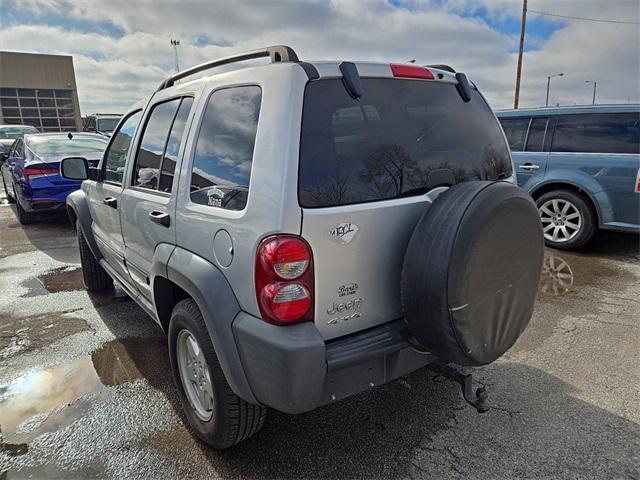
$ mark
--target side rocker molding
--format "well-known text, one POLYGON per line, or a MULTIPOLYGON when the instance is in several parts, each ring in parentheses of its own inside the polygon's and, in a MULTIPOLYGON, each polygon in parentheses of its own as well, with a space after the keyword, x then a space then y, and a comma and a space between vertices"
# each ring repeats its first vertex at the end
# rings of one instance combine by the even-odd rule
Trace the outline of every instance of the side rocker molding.
POLYGON ((91 251, 97 260, 101 260, 103 256, 100 251, 95 240, 91 226, 93 222, 88 204, 88 200, 85 192, 80 189, 70 193, 67 197, 66 202, 67 208, 71 208, 74 212, 78 222, 91 251))
MULTIPOLYGON (((166 277, 189 294, 200 307, 209 334, 211 338, 222 369, 228 382, 234 393, 249 403, 259 404, 252 391, 245 375, 232 331, 232 323, 241 309, 229 284, 224 276, 216 266, 193 253, 176 246, 170 254, 166 268, 166 277)), ((158 267, 154 266, 154 273, 161 272, 160 261, 158 267)), ((158 260, 166 255, 166 251, 158 256, 158 260)))

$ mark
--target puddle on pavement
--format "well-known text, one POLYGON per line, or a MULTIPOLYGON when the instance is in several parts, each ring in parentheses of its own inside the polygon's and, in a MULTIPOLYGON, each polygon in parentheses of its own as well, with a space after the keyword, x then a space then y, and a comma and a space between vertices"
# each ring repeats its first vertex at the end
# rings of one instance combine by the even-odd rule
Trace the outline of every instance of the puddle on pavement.
POLYGON ((20 455, 28 452, 28 444, 43 433, 55 431, 70 425, 90 409, 93 401, 102 394, 108 394, 107 388, 144 378, 153 386, 171 381, 165 337, 141 338, 110 341, 92 354, 81 357, 71 362, 32 372, 7 385, 0 386, 0 427, 1 431, 0 450, 12 455, 20 455))
POLYGON ((24 317, 15 317, 5 314, 0 314, 0 359, 4 359, 27 352, 37 350, 50 345, 63 338, 80 332, 93 330, 84 319, 70 315, 79 309, 65 311, 49 313, 24 317))
POLYGON ((22 286, 29 290, 21 297, 31 297, 60 292, 80 290, 84 289, 82 269, 77 267, 72 268, 66 267, 62 267, 53 270, 37 277, 22 282, 22 286))
MULTIPOLYGON (((610 265, 604 260, 589 256, 582 256, 564 252, 560 254, 550 250, 546 250, 538 292, 538 300, 550 300, 554 297, 572 294, 584 286, 591 285, 600 285, 613 277, 624 277, 626 273, 610 265)), ((624 281, 620 281, 616 284, 624 287, 624 281)))

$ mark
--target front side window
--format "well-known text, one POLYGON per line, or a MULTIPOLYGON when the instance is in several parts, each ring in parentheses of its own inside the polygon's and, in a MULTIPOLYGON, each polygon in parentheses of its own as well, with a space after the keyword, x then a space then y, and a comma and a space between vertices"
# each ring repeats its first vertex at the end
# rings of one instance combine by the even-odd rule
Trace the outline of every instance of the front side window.
POLYGON ((556 152, 609 153, 617 153, 636 154, 640 153, 640 113, 609 113, 607 114, 595 114, 563 115, 558 117, 552 144, 551 151, 556 152))
POLYGON ((357 101, 349 95, 340 79, 317 80, 307 85, 304 100, 299 165, 299 202, 302 207, 324 207, 382 200, 425 193, 430 184, 429 177, 432 170, 449 169, 457 182, 472 180, 493 180, 509 177, 513 173, 510 154, 501 129, 492 112, 480 94, 472 89, 471 102, 464 102, 454 85, 417 80, 363 78, 363 96, 357 101))
POLYGON ((499 119, 508 141, 511 151, 523 151, 530 121, 530 118, 502 118, 499 119))
POLYGON ((164 192, 170 192, 172 188, 175 170, 178 158, 179 151, 183 138, 187 120, 193 101, 193 97, 185 97, 182 101, 175 117, 167 143, 161 164, 161 168, 159 189, 164 192))
POLYGON ((105 161, 104 166, 104 180, 110 182, 122 185, 123 173, 124 175, 127 154, 132 141, 141 118, 142 112, 139 110, 128 117, 121 125, 119 129, 115 132, 104 156, 105 161))
POLYGON ((241 210, 246 206, 252 162, 261 101, 261 88, 256 86, 243 86, 223 89, 214 92, 209 99, 198 136, 193 162, 191 181, 191 200, 195 203, 233 210, 241 210))

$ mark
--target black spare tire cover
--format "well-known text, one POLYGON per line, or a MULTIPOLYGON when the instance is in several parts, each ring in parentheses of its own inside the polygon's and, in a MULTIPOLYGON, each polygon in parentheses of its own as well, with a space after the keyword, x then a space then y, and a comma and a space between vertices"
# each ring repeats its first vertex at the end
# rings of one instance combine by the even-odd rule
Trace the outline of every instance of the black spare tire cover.
POLYGON ((505 182, 474 181, 457 184, 438 196, 416 225, 405 254, 401 285, 404 314, 411 333, 419 346, 446 361, 469 366, 484 365, 497 359, 511 347, 526 327, 531 317, 543 262, 543 235, 537 208, 529 195, 515 185, 505 182))

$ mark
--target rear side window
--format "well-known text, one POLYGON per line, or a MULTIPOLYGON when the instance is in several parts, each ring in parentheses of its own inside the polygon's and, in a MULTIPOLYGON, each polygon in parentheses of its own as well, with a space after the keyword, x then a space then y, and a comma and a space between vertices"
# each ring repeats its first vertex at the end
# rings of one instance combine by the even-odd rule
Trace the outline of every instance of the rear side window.
POLYGON ((132 179, 132 185, 143 188, 152 189, 157 189, 158 185, 161 162, 170 129, 181 100, 179 97, 175 99, 154 105, 152 111, 148 117, 136 156, 134 169, 132 179))
POLYGON ((531 122, 528 138, 527 140, 526 151, 533 152, 540 152, 543 150, 543 146, 547 130, 548 118, 540 118, 534 117, 531 122))
POLYGON ((552 152, 610 153, 617 153, 636 154, 640 153, 640 113, 611 113, 609 114, 587 114, 558 116, 557 122, 551 148, 552 152))
POLYGON ((122 184, 122 181, 125 168, 127 154, 141 117, 141 111, 137 111, 129 116, 120 126, 116 133, 112 137, 111 143, 108 146, 104 156, 105 161, 104 170, 104 180, 111 183, 122 184))
POLYGON ((244 86, 217 90, 209 98, 199 132, 194 155, 191 180, 191 200, 195 203, 233 210, 242 210, 246 206, 255 140, 261 103, 261 89, 257 86, 244 86))
POLYGON ((511 151, 523 151, 524 149, 527 133, 530 121, 530 118, 501 118, 500 122, 507 138, 511 151))
POLYGON ((303 113, 299 173, 299 202, 302 207, 322 207, 374 201, 424 193, 427 189, 429 172, 438 169, 449 169, 457 181, 506 178, 512 173, 511 157, 501 129, 489 107, 477 91, 472 90, 472 99, 467 104, 462 100, 454 85, 416 80, 378 79, 363 79, 364 94, 358 102, 349 96, 339 78, 311 82, 306 88, 303 113))

